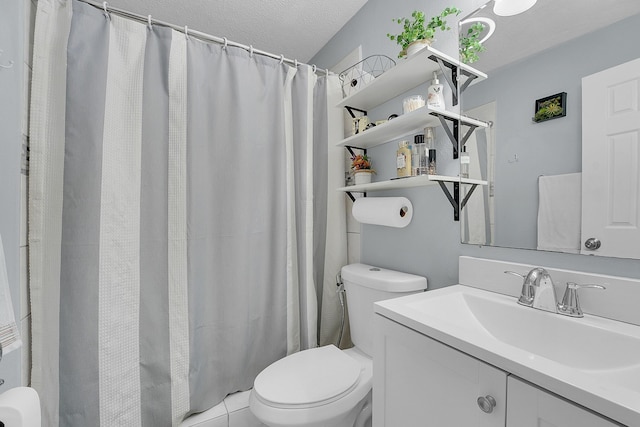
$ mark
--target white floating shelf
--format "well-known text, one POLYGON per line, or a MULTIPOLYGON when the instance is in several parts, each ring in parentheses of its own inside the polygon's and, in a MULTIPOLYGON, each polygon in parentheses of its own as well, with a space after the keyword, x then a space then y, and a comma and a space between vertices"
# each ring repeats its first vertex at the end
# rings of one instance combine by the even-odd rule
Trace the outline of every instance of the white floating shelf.
POLYGON ((338 146, 350 146, 364 149, 371 148, 419 131, 421 134, 425 127, 436 127, 441 125, 439 118, 431 113, 435 113, 455 120, 459 120, 462 125, 471 125, 479 127, 488 127, 487 123, 482 121, 466 117, 452 112, 432 109, 426 106, 400 116, 387 122, 351 136, 337 143, 338 146))
POLYGON ((462 71, 476 76, 474 82, 487 78, 487 75, 429 46, 409 58, 400 60, 396 66, 377 77, 367 85, 357 92, 341 100, 336 106, 340 107, 349 106, 367 110, 377 106, 394 97, 432 79, 432 72, 441 70, 439 64, 428 57, 433 56, 439 57, 444 61, 458 66, 462 71))
POLYGON ((338 191, 347 192, 368 192, 389 190, 407 188, 422 187, 436 184, 438 182, 458 182, 462 184, 473 185, 487 185, 487 180, 481 180, 438 175, 423 175, 382 181, 343 187, 337 189, 338 191))

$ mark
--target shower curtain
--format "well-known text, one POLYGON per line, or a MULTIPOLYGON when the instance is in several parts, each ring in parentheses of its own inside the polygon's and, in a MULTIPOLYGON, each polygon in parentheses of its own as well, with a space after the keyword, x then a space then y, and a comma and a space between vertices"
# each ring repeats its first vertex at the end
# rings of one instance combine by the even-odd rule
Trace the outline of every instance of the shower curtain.
POLYGON ((168 28, 131 21, 78 1, 39 0, 36 21, 31 109, 31 158, 29 206, 30 284, 32 307, 32 382, 43 402, 43 426, 177 426, 188 414, 201 412, 219 403, 227 394, 251 388, 255 376, 275 359, 318 344, 318 312, 320 304, 330 320, 336 318, 325 272, 335 274, 346 261, 346 244, 335 234, 343 232, 344 213, 328 184, 337 175, 327 159, 333 155, 328 148, 341 120, 333 107, 339 88, 336 76, 317 77, 308 65, 291 66, 238 48, 207 43, 168 28))

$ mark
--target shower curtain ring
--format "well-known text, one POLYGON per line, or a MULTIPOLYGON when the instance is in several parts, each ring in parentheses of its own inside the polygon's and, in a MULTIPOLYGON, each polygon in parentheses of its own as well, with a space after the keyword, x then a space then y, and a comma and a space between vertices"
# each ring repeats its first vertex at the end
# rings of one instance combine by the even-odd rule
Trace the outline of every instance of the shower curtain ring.
POLYGON ((223 43, 224 41, 223 50, 227 50, 228 43, 228 39, 225 37, 223 37, 223 43))
POLYGON ((110 20, 110 15, 108 11, 108 2, 104 1, 103 4, 103 8, 105 17, 110 20))
POLYGON ((147 21, 149 30, 152 30, 152 16, 150 15, 148 15, 148 19, 147 21))
POLYGON ((189 26, 185 25, 184 30, 185 36, 187 40, 189 40, 188 27, 189 26))
POLYGON ((294 67, 297 68, 298 68, 298 63, 297 59, 294 59, 294 67))
POLYGON ((282 65, 284 62, 284 55, 281 54, 280 57, 280 64, 282 65))
POLYGON ((251 58, 253 58, 254 50, 253 46, 251 44, 250 47, 250 51, 249 49, 250 57, 251 58))
POLYGON ((312 70, 314 74, 315 74, 317 70, 317 66, 315 64, 313 65, 312 66, 312 70))

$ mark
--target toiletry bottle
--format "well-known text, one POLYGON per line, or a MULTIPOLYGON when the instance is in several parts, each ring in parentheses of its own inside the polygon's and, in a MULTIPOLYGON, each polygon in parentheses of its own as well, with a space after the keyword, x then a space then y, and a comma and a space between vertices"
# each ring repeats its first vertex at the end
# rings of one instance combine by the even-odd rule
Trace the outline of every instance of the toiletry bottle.
POLYGON ((436 149, 429 149, 429 155, 428 174, 431 175, 435 175, 437 174, 436 161, 436 149))
POLYGON ((411 151, 408 146, 408 141, 399 141, 399 147, 397 151, 396 163, 397 165, 397 176, 402 177, 411 176, 411 151))
POLYGON ((460 154, 460 177, 463 178, 469 178, 470 157, 468 152, 466 152, 466 147, 462 147, 462 151, 460 154))
POLYGON ((417 176, 420 175, 426 175, 428 170, 428 150, 427 145, 424 141, 424 134, 419 134, 414 136, 414 144, 413 146, 412 157, 413 175, 417 176))
POLYGON ((430 149, 434 149, 436 148, 435 143, 435 129, 432 127, 428 127, 424 129, 425 138, 425 142, 427 151, 430 149))
POLYGON ((432 84, 428 88, 427 104, 430 108, 438 110, 444 110, 445 108, 444 96, 443 89, 443 85, 439 83, 437 76, 437 72, 433 71, 433 77, 432 84))

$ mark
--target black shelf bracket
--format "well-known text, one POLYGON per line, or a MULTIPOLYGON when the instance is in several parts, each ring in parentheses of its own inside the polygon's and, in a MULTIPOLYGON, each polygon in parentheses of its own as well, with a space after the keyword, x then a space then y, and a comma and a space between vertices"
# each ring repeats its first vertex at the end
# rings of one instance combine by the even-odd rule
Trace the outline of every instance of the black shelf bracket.
POLYGON ((466 195, 462 201, 460 205, 460 209, 463 209, 466 205, 467 202, 471 196, 478 185, 479 184, 472 184, 472 185, 466 195))
POLYGON ((460 143, 460 148, 464 147, 467 141, 473 133, 477 128, 479 126, 475 125, 469 125, 468 124, 469 128, 463 137, 460 143))
POLYGON ((438 183, 453 208, 454 212, 454 221, 460 221, 460 214, 461 210, 465 207, 469 199, 478 185, 479 184, 472 184, 469 190, 462 201, 460 201, 460 182, 453 182, 453 195, 449 190, 443 181, 438 181, 438 183))
POLYGON ((349 197, 352 201, 353 202, 355 202, 356 198, 353 196, 352 192, 348 191, 346 192, 345 192, 349 197))
POLYGON ((458 150, 459 128, 459 124, 458 120, 439 114, 436 112, 429 113, 438 117, 444 130, 453 146, 453 159, 458 159, 458 150), (447 120, 452 121, 452 128, 451 130, 447 124, 447 120))
POLYGON ((476 75, 463 70, 461 70, 461 74, 466 77, 467 77, 467 79, 462 85, 460 88, 460 93, 463 93, 466 89, 478 76, 476 75))
POLYGON ((367 112, 368 111, 349 106, 344 106, 344 107, 348 112, 350 114, 352 118, 356 118, 356 116, 354 112, 355 111, 362 113, 365 116, 367 116, 367 112))
POLYGON ((459 221, 460 207, 459 197, 460 195, 460 186, 459 182, 453 182, 453 195, 449 190, 443 181, 438 181, 439 185, 452 206, 454 211, 454 221, 459 221))
POLYGON ((367 153, 367 149, 354 146, 345 146, 345 147, 351 156, 353 157, 356 155, 354 151, 353 151, 354 149, 361 150, 362 150, 364 155, 368 154, 367 153))

